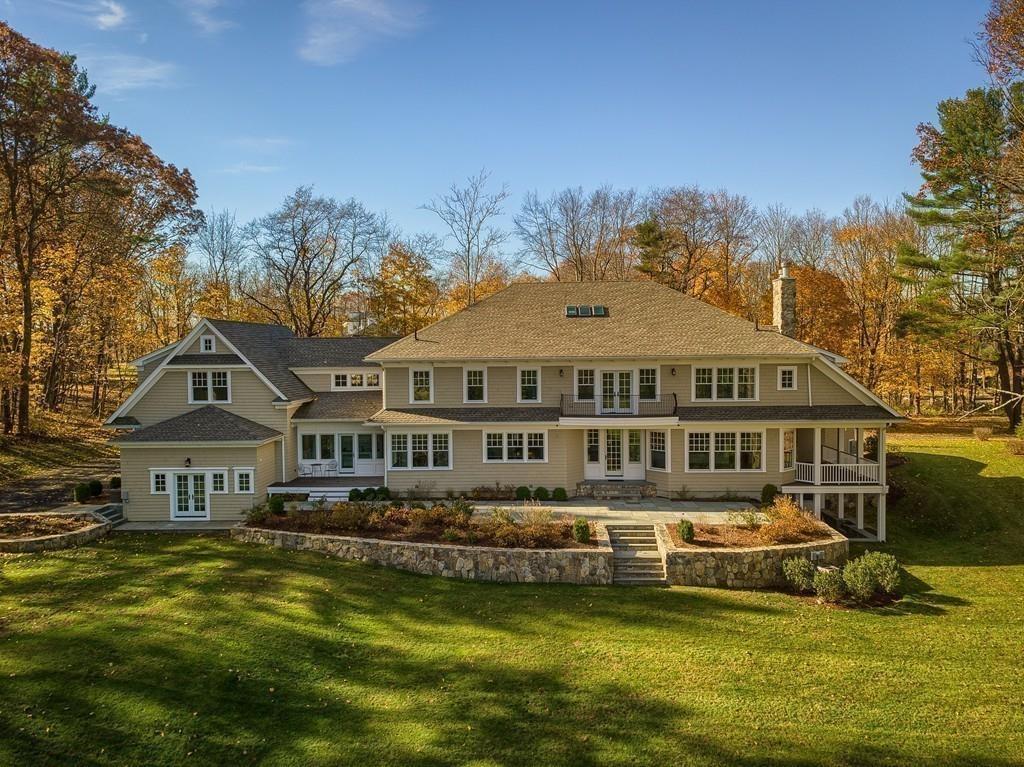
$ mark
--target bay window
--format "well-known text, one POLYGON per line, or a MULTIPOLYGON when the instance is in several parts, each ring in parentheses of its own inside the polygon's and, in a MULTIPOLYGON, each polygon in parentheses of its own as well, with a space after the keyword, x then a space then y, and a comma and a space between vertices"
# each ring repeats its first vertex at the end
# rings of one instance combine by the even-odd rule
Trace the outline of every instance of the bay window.
POLYGON ((649 467, 653 469, 664 470, 667 468, 667 436, 665 431, 651 431, 648 433, 649 447, 649 467))
POLYGON ((447 469, 451 467, 450 451, 451 437, 450 432, 416 432, 412 433, 390 433, 390 468, 399 470, 412 469, 424 470, 447 469))
POLYGON ((710 470, 711 466, 710 458, 711 454, 711 450, 710 443, 711 437, 710 433, 700 432, 690 432, 688 435, 688 459, 687 466, 688 470, 710 470))
POLYGON ((484 462, 492 463, 501 462, 546 462, 546 432, 540 432, 487 432, 484 436, 484 462))
POLYGON ((760 431, 721 431, 717 432, 688 432, 686 471, 764 471, 764 433, 760 431))

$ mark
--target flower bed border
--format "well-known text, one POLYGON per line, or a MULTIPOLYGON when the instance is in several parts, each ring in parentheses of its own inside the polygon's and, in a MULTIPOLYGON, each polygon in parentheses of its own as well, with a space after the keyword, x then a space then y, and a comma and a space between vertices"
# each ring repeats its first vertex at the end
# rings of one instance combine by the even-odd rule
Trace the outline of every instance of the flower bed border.
POLYGON ((660 549, 665 561, 667 582, 672 585, 699 586, 742 589, 763 589, 779 587, 785 583, 781 562, 789 557, 802 556, 821 566, 843 564, 849 557, 849 540, 839 532, 831 529, 828 538, 804 543, 748 547, 676 547, 665 524, 655 524, 660 549), (822 552, 818 558, 812 558, 812 552, 822 552))
POLYGON ((29 538, 9 539, 0 539, 0 553, 32 553, 64 549, 85 544, 107 535, 112 527, 112 523, 94 511, 74 511, 72 512, 25 512, 5 513, 0 516, 7 517, 39 516, 88 518, 94 520, 96 524, 73 531, 29 538))
POLYGON ((367 562, 418 573, 470 580, 501 582, 518 582, 571 583, 589 585, 611 585, 613 569, 613 551, 604 525, 597 523, 596 547, 550 549, 505 548, 392 540, 286 531, 247 526, 243 523, 230 529, 233 540, 274 546, 281 549, 317 551, 344 559, 367 562))

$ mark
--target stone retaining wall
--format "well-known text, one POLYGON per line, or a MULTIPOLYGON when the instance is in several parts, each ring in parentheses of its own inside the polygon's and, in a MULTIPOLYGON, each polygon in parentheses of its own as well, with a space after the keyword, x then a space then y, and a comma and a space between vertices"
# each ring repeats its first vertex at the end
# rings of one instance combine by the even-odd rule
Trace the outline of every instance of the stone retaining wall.
MULTIPOLYGON (((31 516, 69 516, 93 520, 96 524, 70 532, 32 538, 8 539, 0 540, 0 553, 31 553, 68 548, 81 545, 105 536, 111 528, 111 523, 98 514, 91 512, 55 512, 51 513, 41 512, 37 513, 33 512, 31 516)), ((3 515, 6 516, 23 516, 23 514, 3 515)))
POLYGON ((848 559, 849 540, 834 530, 829 539, 808 543, 746 548, 713 549, 676 547, 664 524, 656 525, 660 547, 665 558, 668 584, 742 589, 779 587, 784 584, 782 560, 799 555, 819 565, 840 565, 848 559))
POLYGON ((535 582, 603 585, 612 583, 613 554, 604 525, 597 525, 597 547, 572 549, 513 549, 386 540, 292 532, 240 526, 231 529, 231 537, 242 542, 266 544, 286 549, 318 551, 339 558, 373 563, 418 573, 471 580, 506 582, 535 582))

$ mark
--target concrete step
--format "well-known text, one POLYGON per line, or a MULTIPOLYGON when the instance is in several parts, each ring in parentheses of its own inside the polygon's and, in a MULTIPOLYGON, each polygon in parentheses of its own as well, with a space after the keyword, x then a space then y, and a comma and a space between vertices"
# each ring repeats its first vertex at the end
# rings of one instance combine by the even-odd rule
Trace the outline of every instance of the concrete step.
POLYGON ((649 531, 653 532, 654 528, 653 524, 634 524, 614 523, 606 526, 608 530, 623 531, 649 531))
POLYGON ((657 551, 658 551, 658 547, 656 543, 653 542, 648 544, 632 544, 628 545, 624 544, 619 544, 612 542, 611 547, 615 550, 657 551))
POLYGON ((628 578, 616 578, 612 580, 615 585, 632 586, 666 586, 667 582, 664 578, 658 577, 630 577, 628 578))
POLYGON ((665 578, 664 568, 656 565, 652 566, 637 566, 621 567, 616 564, 614 579, 624 578, 639 577, 652 577, 665 578))

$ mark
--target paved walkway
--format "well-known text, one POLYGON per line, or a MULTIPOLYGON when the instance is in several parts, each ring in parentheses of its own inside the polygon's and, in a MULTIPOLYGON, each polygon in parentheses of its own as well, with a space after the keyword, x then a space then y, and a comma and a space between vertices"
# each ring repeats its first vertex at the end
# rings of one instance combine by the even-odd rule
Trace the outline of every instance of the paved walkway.
POLYGON ((118 462, 117 458, 109 457, 55 470, 45 475, 15 481, 0 487, 0 512, 42 511, 69 501, 72 497, 75 485, 93 479, 99 479, 106 484, 109 477, 117 472, 118 462))
POLYGON ((238 524, 239 520, 229 521, 207 520, 185 521, 180 520, 174 521, 168 520, 164 521, 147 521, 125 522, 114 528, 115 532, 199 532, 226 531, 238 524))
MULTIPOLYGON (((729 522, 729 511, 757 508, 747 501, 724 502, 702 501, 672 501, 661 499, 646 499, 638 502, 610 501, 602 503, 589 499, 573 499, 568 502, 539 504, 545 507, 551 508, 555 515, 566 514, 582 516, 597 522, 610 523, 673 523, 685 518, 695 523, 710 524, 724 524, 729 522)), ((477 504, 478 513, 489 514, 494 507, 512 507, 516 516, 522 516, 522 503, 509 502, 483 505, 477 504)))

